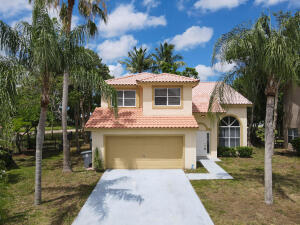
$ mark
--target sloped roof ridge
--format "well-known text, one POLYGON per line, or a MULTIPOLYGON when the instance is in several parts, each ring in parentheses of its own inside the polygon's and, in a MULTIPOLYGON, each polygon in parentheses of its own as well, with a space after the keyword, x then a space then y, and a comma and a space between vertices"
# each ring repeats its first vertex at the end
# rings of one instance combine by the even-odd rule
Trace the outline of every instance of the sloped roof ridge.
POLYGON ((137 76, 143 74, 147 74, 151 75, 153 73, 143 72, 141 73, 131 74, 124 76, 116 78, 112 78, 105 81, 115 80, 118 80, 132 77, 137 76))

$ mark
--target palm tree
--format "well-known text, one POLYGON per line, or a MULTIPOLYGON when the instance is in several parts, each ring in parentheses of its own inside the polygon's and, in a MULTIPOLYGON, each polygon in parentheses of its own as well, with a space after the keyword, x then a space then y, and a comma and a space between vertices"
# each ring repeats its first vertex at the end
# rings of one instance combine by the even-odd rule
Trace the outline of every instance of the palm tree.
MULTIPOLYGON (((104 0, 92 0, 88 1, 84 0, 79 0, 77 4, 78 8, 78 12, 86 19, 86 25, 89 29, 88 30, 89 35, 94 36, 97 31, 97 27, 95 23, 95 18, 100 17, 105 23, 107 20, 106 6, 104 0)), ((67 62, 64 65, 63 94, 62 105, 62 119, 63 141, 63 150, 64 154, 63 167, 63 172, 71 172, 70 153, 68 141, 67 136, 67 118, 68 96, 69 80, 70 70, 70 66, 67 62)), ((75 3, 75 0, 47 0, 49 1, 44 1, 46 5, 53 6, 61 11, 59 13, 61 20, 63 24, 63 30, 66 36, 70 35, 71 30, 72 16, 75 3)), ((71 57, 71 55, 68 55, 67 58, 71 57)), ((33 0, 29 0, 30 2, 33 0)))
POLYGON ((297 79, 299 68, 299 53, 300 31, 299 27, 300 23, 299 16, 299 12, 297 12, 294 17, 276 17, 279 21, 277 28, 272 27, 270 23, 270 16, 262 15, 251 28, 240 26, 235 28, 227 34, 222 35, 215 45, 214 50, 212 63, 219 59, 223 62, 235 62, 237 65, 233 72, 226 75, 223 80, 216 88, 214 94, 219 93, 221 98, 224 91, 224 83, 230 83, 233 79, 242 75, 242 70, 250 76, 252 84, 262 84, 265 80, 266 84, 265 90, 266 102, 265 133, 265 200, 266 204, 273 204, 272 185, 272 158, 274 138, 274 124, 277 114, 276 103, 278 96, 278 91, 281 85, 283 86, 297 79), (293 35, 287 35, 288 32, 293 32, 293 35), (294 26, 290 30, 292 23, 294 26), (296 18, 296 23, 293 22, 296 18))
POLYGON ((155 53, 152 54, 153 58, 154 56, 155 62, 153 68, 152 67, 153 72, 169 72, 169 70, 173 70, 175 71, 180 67, 185 65, 186 64, 182 61, 183 57, 182 56, 178 54, 174 55, 174 50, 175 46, 173 44, 169 44, 166 42, 162 43, 161 42, 159 48, 155 48, 155 53))
MULTIPOLYGON (((58 36, 56 30, 56 25, 54 21, 50 19, 46 11, 40 4, 36 3, 33 10, 32 17, 32 25, 25 22, 21 22, 14 28, 9 27, 9 26, 1 21, 0 24, 0 36, 6 38, 0 38, 1 45, 1 49, 5 49, 10 53, 6 60, 11 63, 15 64, 9 68, 15 76, 20 75, 18 68, 22 67, 23 71, 22 75, 34 75, 40 80, 41 86, 41 108, 39 122, 37 131, 36 150, 35 190, 35 204, 37 205, 41 203, 41 172, 42 150, 43 146, 46 120, 49 101, 49 89, 51 80, 53 76, 61 67, 61 59, 60 61, 61 52, 58 43, 58 36)), ((12 94, 16 90, 16 86, 12 86, 14 90, 7 90, 12 94)))
POLYGON ((132 51, 128 52, 128 58, 123 61, 120 61, 120 63, 126 66, 127 71, 128 71, 131 73, 139 73, 150 70, 151 69, 154 62, 151 55, 147 54, 147 48, 140 47, 138 50, 135 46, 132 51))

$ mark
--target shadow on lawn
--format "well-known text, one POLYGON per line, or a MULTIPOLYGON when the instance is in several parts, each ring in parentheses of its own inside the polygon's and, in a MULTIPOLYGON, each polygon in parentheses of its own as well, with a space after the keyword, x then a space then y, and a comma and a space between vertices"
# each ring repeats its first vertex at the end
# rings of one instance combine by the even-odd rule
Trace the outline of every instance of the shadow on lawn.
MULTIPOLYGON (((273 187, 274 193, 279 195, 282 199, 287 199, 293 202, 296 202, 292 199, 291 199, 284 189, 287 188, 293 188, 296 190, 300 188, 300 179, 298 179, 296 174, 288 174, 282 175, 278 173, 273 172, 273 187)), ((233 182, 247 182, 245 181, 257 182, 264 186, 264 170, 261 168, 255 168, 247 170, 245 169, 240 169, 241 173, 230 173, 234 178, 233 182)))
POLYGON ((297 152, 292 150, 275 150, 274 153, 274 155, 276 155, 288 157, 299 157, 297 154, 297 152))
POLYGON ((46 193, 60 192, 60 196, 43 201, 43 204, 48 204, 52 205, 59 206, 55 212, 54 212, 52 217, 51 220, 51 224, 61 224, 66 221, 69 220, 70 224, 72 221, 74 216, 76 216, 82 206, 82 205, 78 204, 78 202, 83 202, 83 200, 87 199, 90 194, 96 185, 96 181, 95 183, 89 185, 83 184, 78 185, 77 187, 71 186, 62 186, 46 187, 42 190, 46 193))

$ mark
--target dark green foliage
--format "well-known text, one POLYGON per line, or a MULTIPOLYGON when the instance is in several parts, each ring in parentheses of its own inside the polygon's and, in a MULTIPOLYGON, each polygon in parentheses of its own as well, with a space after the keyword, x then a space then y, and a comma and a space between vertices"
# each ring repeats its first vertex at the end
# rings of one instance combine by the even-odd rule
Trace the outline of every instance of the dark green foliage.
POLYGON ((240 147, 236 147, 236 151, 238 152, 239 157, 248 158, 252 156, 253 152, 253 148, 251 147, 246 146, 242 146, 240 147))
POLYGON ((7 149, 3 149, 5 148, 0 147, 0 170, 7 170, 12 168, 16 166, 16 165, 12 157, 12 152, 7 149))
POLYGON ((218 155, 218 157, 236 157, 237 155, 235 148, 225 147, 218 147, 217 153, 218 155))
POLYGON ((293 148, 297 153, 300 157, 300 137, 298 138, 296 138, 291 141, 291 143, 293 147, 293 148))
POLYGON ((218 157, 238 157, 236 156, 243 157, 251 157, 253 153, 253 149, 250 147, 245 146, 242 146, 234 148, 228 147, 218 147, 217 153, 218 157))
POLYGON ((102 172, 104 171, 103 164, 103 163, 99 155, 99 151, 97 147, 94 152, 94 166, 93 164, 94 169, 98 172, 102 172))

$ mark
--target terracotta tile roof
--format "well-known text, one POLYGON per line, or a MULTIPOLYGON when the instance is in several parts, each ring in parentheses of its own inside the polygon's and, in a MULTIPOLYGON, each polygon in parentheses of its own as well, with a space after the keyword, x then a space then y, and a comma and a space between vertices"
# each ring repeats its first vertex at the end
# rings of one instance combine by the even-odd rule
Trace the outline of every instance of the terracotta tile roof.
POLYGON ((118 116, 119 117, 115 118, 113 110, 108 108, 97 107, 86 124, 85 128, 198 128, 198 125, 194 117, 195 116, 143 116, 142 109, 138 108, 130 109, 124 109, 122 108, 118 110, 118 116))
MULTIPOLYGON (((193 88, 192 95, 193 108, 193 112, 202 112, 204 113, 208 112, 209 103, 210 97, 217 83, 218 82, 200 82, 197 86, 193 88)), ((244 104, 248 105, 252 104, 251 102, 239 93, 229 86, 227 84, 224 89, 224 96, 222 100, 222 104, 244 104)), ((215 102, 212 108, 212 112, 225 112, 225 111, 219 103, 220 102, 215 102)))
POLYGON ((172 74, 166 73, 163 73, 159 74, 154 74, 153 76, 144 78, 142 79, 138 79, 138 82, 144 83, 147 82, 176 82, 193 83, 197 83, 200 81, 197 79, 191 78, 183 76, 172 74))
POLYGON ((137 79, 142 79, 150 77, 151 77, 155 74, 149 73, 144 72, 144 73, 135 74, 127 75, 122 77, 106 80, 107 83, 111 85, 137 85, 137 79))
POLYGON ((111 85, 137 85, 137 83, 142 82, 140 83, 151 82, 176 82, 191 83, 195 83, 195 84, 199 82, 199 80, 192 78, 177 75, 173 74, 164 73, 160 74, 156 74, 143 72, 144 73, 140 73, 131 75, 123 76, 123 77, 106 80, 107 83, 111 85))

